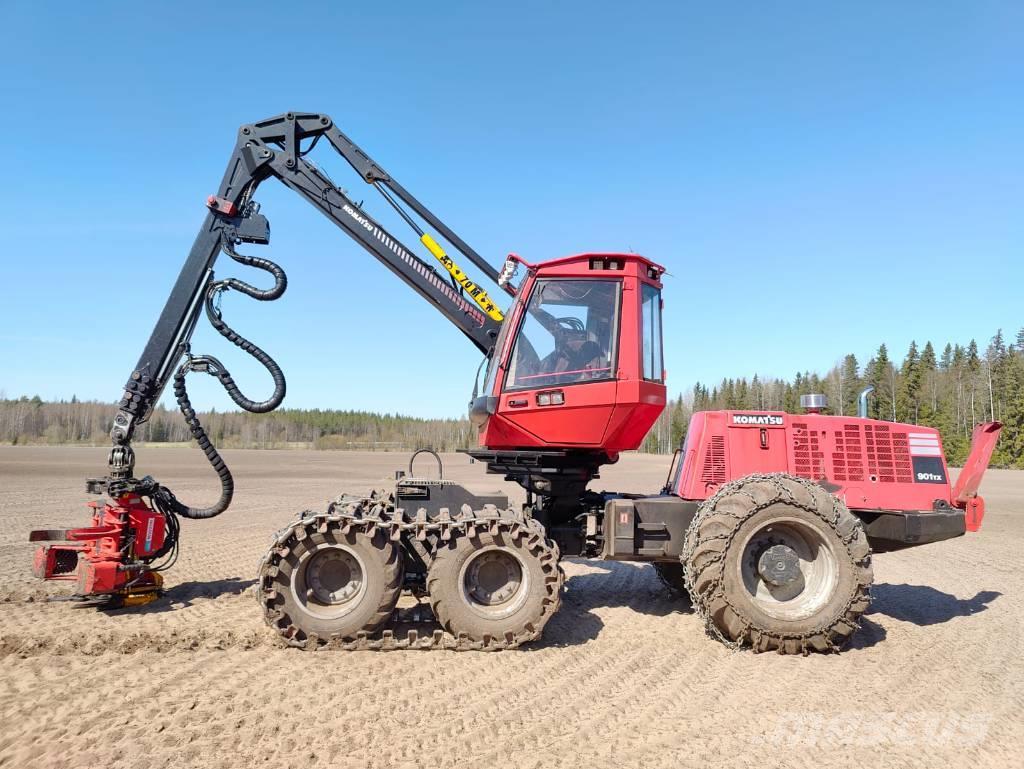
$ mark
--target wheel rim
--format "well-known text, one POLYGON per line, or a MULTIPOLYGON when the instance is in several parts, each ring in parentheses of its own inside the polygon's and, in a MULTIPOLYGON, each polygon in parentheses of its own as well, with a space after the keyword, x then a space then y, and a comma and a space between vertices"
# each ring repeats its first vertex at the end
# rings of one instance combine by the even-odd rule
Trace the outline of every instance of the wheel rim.
POLYGON ((826 605, 834 594, 838 583, 839 563, 830 541, 816 528, 798 519, 784 518, 774 520, 757 528, 742 541, 742 555, 737 565, 740 579, 751 602, 760 610, 773 617, 786 620, 799 620, 809 617, 826 605))
POLYGON ((513 552, 499 546, 491 546, 475 552, 462 566, 459 577, 462 598, 469 607, 479 615, 488 618, 496 618, 508 616, 520 608, 526 600, 528 593, 529 573, 521 559, 513 552))
POLYGON ((292 591, 296 600, 307 612, 322 618, 335 619, 346 615, 358 606, 367 588, 364 565, 358 554, 346 547, 340 545, 320 548, 304 557, 300 562, 296 578, 292 582, 292 591))

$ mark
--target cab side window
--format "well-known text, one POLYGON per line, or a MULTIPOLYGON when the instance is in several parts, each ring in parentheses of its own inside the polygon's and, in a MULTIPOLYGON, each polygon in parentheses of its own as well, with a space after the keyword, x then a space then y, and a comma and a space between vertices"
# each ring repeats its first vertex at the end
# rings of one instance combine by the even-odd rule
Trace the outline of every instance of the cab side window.
POLYGON ((658 382, 663 382, 662 317, 660 291, 653 286, 643 283, 642 292, 642 336, 643 377, 648 380, 658 382))

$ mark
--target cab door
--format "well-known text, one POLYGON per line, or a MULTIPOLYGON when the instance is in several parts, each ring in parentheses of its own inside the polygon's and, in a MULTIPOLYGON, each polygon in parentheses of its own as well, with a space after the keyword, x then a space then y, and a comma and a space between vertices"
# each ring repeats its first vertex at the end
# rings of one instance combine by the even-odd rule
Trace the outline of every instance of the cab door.
POLYGON ((622 279, 586 278, 542 278, 536 280, 522 316, 505 367, 496 413, 510 431, 520 433, 519 444, 536 446, 555 445, 600 447, 616 404, 619 340, 622 311, 622 279))

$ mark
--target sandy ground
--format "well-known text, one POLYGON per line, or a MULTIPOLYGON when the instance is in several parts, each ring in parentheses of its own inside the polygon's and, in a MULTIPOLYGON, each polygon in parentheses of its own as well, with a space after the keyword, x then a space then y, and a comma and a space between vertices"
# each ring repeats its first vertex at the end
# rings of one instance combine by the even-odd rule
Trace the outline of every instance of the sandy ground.
MULTIPOLYGON (((1024 473, 991 471, 982 487, 990 508, 982 532, 955 541, 876 557, 874 604, 852 648, 840 655, 803 658, 731 652, 707 638, 686 603, 666 596, 649 566, 592 562, 566 562, 567 592, 541 643, 499 654, 439 652, 301 652, 279 647, 263 624, 249 587, 270 534, 303 508, 317 508, 341 490, 362 491, 404 464, 403 455, 320 452, 225 452, 239 488, 232 510, 212 521, 184 522, 182 558, 168 575, 169 597, 144 609, 105 613, 44 600, 63 586, 32 581, 30 528, 85 525, 83 478, 104 471, 103 449, 0 447, 0 767, 480 767, 519 767, 842 766, 977 767, 1017 765, 1024 740, 1024 670, 1018 646, 1024 623, 1022 552, 1024 548, 1024 473)), ((155 475, 188 501, 207 501, 214 492, 214 478, 195 449, 141 448, 139 469, 155 475)), ((608 488, 655 491, 663 481, 668 458, 627 456, 598 482, 608 488)), ((447 475, 481 492, 502 483, 462 457, 448 457, 447 475)))

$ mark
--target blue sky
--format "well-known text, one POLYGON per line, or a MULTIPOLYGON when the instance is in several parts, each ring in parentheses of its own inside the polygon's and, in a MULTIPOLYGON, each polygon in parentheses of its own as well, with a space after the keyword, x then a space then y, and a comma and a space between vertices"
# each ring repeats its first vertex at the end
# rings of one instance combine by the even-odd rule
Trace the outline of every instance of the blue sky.
MULTIPOLYGON (((0 195, 0 387, 8 395, 117 399, 204 216, 203 202, 219 181, 238 125, 292 109, 328 113, 387 170, 497 266, 511 250, 533 261, 589 250, 635 250, 669 267, 665 295, 666 363, 672 392, 729 375, 791 375, 799 368, 825 370, 848 351, 865 361, 881 340, 901 356, 911 340, 987 340, 998 326, 1013 334, 1024 322, 1024 56, 1024 5, 970 2, 770 3, 423 3, 282 5, 5 2, 0 27, 0 114, 7 129, 0 195)), ((288 406, 368 409, 434 416, 463 414, 479 356, 456 330, 311 208, 273 181, 257 195, 272 225, 272 246, 259 250, 283 264, 292 282, 282 300, 265 306, 233 293, 223 303, 229 323, 274 354, 289 377, 288 406), (400 348, 425 361, 419 372, 396 362, 400 348)), ((251 397, 265 398, 270 379, 205 328, 194 347, 222 357, 251 397)), ((337 182, 379 214, 381 204, 342 162, 323 162, 337 182)), ((200 408, 230 404, 213 382, 195 376, 193 400, 200 408)), ((245 269, 222 262, 219 274, 244 276, 245 269)), ((417 239, 396 225, 394 232, 411 245, 417 239)))

